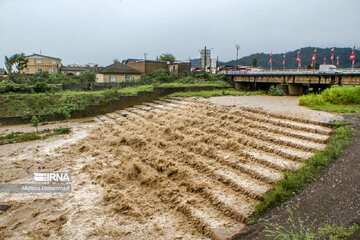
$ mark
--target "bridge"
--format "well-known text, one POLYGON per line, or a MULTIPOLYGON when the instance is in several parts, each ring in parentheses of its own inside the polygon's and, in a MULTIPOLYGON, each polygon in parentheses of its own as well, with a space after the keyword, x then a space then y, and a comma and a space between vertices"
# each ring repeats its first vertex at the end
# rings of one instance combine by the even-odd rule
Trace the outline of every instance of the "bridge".
POLYGON ((292 95, 300 95, 307 92, 310 87, 316 90, 328 88, 332 85, 360 85, 360 69, 338 69, 334 72, 321 72, 317 70, 287 70, 283 71, 279 70, 271 71, 229 71, 219 72, 219 74, 225 74, 228 80, 232 81, 236 89, 262 89, 267 90, 272 85, 278 85, 282 86, 287 94, 292 95))

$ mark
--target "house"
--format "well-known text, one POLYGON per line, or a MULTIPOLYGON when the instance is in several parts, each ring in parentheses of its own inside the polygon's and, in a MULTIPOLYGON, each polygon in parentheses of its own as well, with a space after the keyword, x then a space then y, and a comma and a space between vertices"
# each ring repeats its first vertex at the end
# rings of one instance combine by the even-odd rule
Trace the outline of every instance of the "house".
POLYGON ((244 72, 252 70, 252 67, 241 65, 233 66, 235 65, 225 65, 220 67, 218 73, 225 74, 236 71, 240 71, 244 72))
POLYGON ((123 60, 122 63, 126 65, 127 65, 134 62, 142 60, 140 59, 136 59, 128 58, 130 59, 123 60))
POLYGON ((152 72, 153 71, 162 69, 168 71, 168 69, 167 62, 163 61, 144 60, 140 60, 136 61, 129 61, 127 65, 139 71, 143 74, 147 74, 152 72))
POLYGON ((168 70, 171 75, 178 76, 182 76, 189 75, 191 72, 191 63, 189 62, 179 62, 177 63, 172 63, 168 64, 168 70))
POLYGON ((60 72, 61 72, 68 76, 79 76, 81 72, 88 71, 95 72, 95 73, 104 68, 100 67, 93 67, 75 66, 61 66, 60 68, 60 72))
POLYGON ((96 73, 96 82, 115 82, 134 81, 140 79, 142 74, 141 72, 133 68, 119 62, 110 65, 102 69, 96 73))
POLYGON ((50 74, 58 72, 61 65, 61 59, 42 55, 38 54, 33 54, 25 57, 28 59, 27 67, 25 69, 21 70, 22 73, 29 74, 33 74, 37 72, 46 71, 50 73, 50 74))

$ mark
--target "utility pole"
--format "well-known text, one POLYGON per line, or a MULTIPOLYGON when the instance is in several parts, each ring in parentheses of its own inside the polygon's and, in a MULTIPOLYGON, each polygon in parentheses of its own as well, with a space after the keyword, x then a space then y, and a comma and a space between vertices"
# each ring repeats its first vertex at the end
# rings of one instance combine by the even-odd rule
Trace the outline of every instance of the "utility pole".
POLYGON ((144 53, 144 74, 147 74, 146 69, 146 61, 148 53, 144 53))
POLYGON ((216 75, 218 72, 218 57, 217 55, 216 64, 216 75))
POLYGON ((207 67, 206 69, 207 61, 206 47, 207 46, 205 46, 204 50, 205 48, 204 55, 204 72, 207 72, 207 67))
POLYGON ((240 47, 240 45, 238 44, 235 45, 236 51, 236 71, 238 68, 238 54, 240 47))

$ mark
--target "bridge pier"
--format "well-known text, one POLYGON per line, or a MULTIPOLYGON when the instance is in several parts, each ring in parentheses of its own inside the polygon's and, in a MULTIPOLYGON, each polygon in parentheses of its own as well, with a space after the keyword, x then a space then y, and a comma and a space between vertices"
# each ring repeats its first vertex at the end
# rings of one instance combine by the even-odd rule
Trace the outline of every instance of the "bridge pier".
POLYGON ((289 95, 298 96, 302 95, 304 92, 304 88, 303 84, 299 84, 289 83, 288 86, 288 91, 289 95))
POLYGON ((256 83, 247 83, 235 82, 235 86, 234 86, 236 90, 246 90, 244 91, 252 90, 256 87, 256 83))

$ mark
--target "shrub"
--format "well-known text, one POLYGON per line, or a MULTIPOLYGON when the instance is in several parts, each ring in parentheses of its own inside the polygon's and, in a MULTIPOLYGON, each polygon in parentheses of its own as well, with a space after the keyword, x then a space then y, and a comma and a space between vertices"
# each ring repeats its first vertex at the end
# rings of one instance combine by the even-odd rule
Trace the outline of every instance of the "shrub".
POLYGON ((50 91, 51 87, 49 86, 44 82, 39 82, 37 83, 32 87, 34 91, 35 92, 39 93, 43 92, 50 91))
POLYGON ((32 92, 32 88, 29 86, 25 84, 17 84, 12 82, 12 81, 7 80, 0 83, 0 93, 18 92, 23 93, 28 93, 32 92))
POLYGON ((334 104, 360 104, 360 87, 334 87, 326 89, 321 95, 324 98, 326 102, 334 104))
POLYGON ((33 127, 35 127, 37 132, 38 132, 38 128, 39 120, 36 116, 32 116, 31 121, 30 122, 33 127))
POLYGON ((30 84, 30 77, 22 73, 11 73, 10 75, 9 73, 8 80, 9 80, 13 83, 20 84, 30 84))
POLYGON ((195 78, 190 76, 186 76, 188 77, 179 78, 181 79, 176 80, 176 82, 187 84, 194 84, 195 82, 195 78))
POLYGON ((299 100, 299 104, 305 106, 310 106, 327 104, 341 104, 345 105, 354 104, 360 104, 360 87, 333 87, 325 90, 320 94, 313 94, 305 95, 301 96, 299 100))
POLYGON ((79 76, 81 82, 95 82, 95 79, 96 77, 94 72, 87 70, 88 71, 81 72, 79 76))
POLYGON ((195 75, 195 77, 199 79, 210 80, 213 78, 212 75, 206 72, 202 73, 200 73, 195 75))
POLYGON ((161 69, 159 70, 157 70, 153 71, 145 76, 143 79, 144 81, 149 82, 153 81, 164 82, 169 82, 175 79, 175 77, 171 76, 168 72, 167 70, 161 69))
POLYGON ((282 96, 284 95, 284 91, 283 90, 280 86, 276 86, 272 85, 273 86, 270 86, 268 93, 272 96, 282 96))
POLYGON ((50 75, 47 81, 47 83, 56 84, 65 83, 69 81, 69 77, 68 77, 64 74, 60 72, 56 72, 56 73, 50 75))
POLYGON ((29 82, 30 84, 34 84, 42 82, 43 83, 48 83, 50 76, 50 75, 47 71, 43 71, 41 72, 37 72, 30 77, 29 82))

